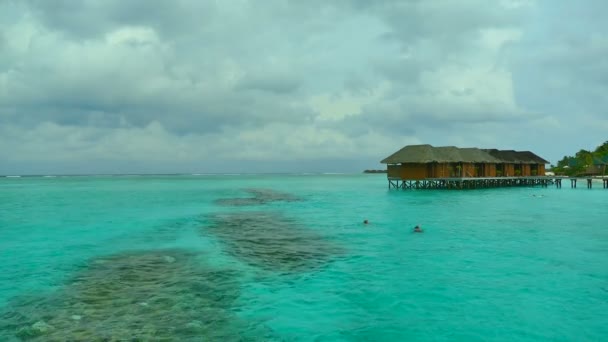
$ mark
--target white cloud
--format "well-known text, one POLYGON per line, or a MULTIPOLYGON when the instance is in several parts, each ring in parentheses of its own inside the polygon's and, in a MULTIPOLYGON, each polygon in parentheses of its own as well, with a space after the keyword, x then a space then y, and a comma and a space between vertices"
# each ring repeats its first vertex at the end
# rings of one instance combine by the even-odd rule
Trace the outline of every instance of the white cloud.
POLYGON ((159 39, 154 30, 148 27, 122 27, 105 35, 108 44, 113 45, 118 45, 125 44, 129 45, 152 44, 159 44, 159 39))
POLYGON ((345 91, 335 94, 324 94, 312 96, 310 100, 310 106, 319 114, 316 118, 319 122, 326 121, 340 121, 348 116, 361 114, 364 106, 375 103, 381 100, 391 88, 390 82, 385 81, 372 89, 370 89, 364 94, 359 92, 355 94, 345 91))

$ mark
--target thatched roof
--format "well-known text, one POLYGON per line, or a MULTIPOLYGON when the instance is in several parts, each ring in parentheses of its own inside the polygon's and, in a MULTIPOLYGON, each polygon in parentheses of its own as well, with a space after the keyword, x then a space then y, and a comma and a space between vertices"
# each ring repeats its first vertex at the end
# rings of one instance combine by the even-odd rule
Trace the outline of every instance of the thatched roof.
POLYGON ((436 147, 427 144, 423 145, 408 145, 381 161, 381 163, 388 164, 413 163, 456 163, 460 162, 471 163, 516 163, 539 164, 547 164, 549 162, 529 151, 520 152, 511 150, 505 151, 494 149, 464 148, 459 148, 452 146, 436 147))
POLYGON ((533 164, 549 164, 550 162, 542 158, 534 153, 530 151, 520 151, 522 152, 517 152, 521 157, 522 159, 526 159, 530 160, 533 164))
MULTIPOLYGON (((404 147, 390 156, 381 161, 381 163, 391 164, 404 163, 411 163, 418 162, 427 163, 439 161, 438 156, 440 151, 437 149, 427 144, 425 145, 409 145, 404 147)), ((449 159, 448 152, 450 152, 446 149, 441 151, 442 153, 441 160, 449 159)))
POLYGON ((548 164, 548 161, 529 151, 500 150, 494 149, 487 149, 483 151, 485 151, 498 159, 500 159, 504 162, 512 163, 525 164, 548 164))
POLYGON ((503 162, 512 163, 521 163, 522 161, 519 157, 516 151, 512 150, 508 150, 488 149, 484 149, 484 151, 498 159, 502 160, 503 162))
POLYGON ((460 151, 462 161, 466 161, 480 163, 500 163, 503 161, 499 159, 478 148, 461 148, 460 151))

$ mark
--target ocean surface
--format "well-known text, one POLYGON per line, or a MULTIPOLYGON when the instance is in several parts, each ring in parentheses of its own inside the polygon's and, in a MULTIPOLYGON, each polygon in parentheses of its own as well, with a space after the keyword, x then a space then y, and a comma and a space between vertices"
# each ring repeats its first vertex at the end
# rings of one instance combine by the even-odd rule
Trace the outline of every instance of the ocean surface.
POLYGON ((298 175, 216 175, 47 177, 0 178, 0 341, 157 341, 605 341, 608 337, 608 191, 597 182, 593 189, 579 188, 513 188, 456 191, 436 190, 388 190, 385 175, 302 174, 298 175), (420 224, 425 233, 412 233, 413 226, 420 224))

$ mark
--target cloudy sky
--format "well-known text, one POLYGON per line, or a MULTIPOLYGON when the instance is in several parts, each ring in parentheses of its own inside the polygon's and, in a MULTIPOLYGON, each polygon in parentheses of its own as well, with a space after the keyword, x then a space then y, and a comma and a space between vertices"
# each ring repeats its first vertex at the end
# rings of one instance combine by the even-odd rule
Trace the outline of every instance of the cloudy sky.
POLYGON ((379 161, 404 145, 417 143, 531 150, 553 162, 582 148, 591 149, 608 139, 608 0, 527 0, 373 0, 257 0, 164 0, 0 0, 0 174, 51 173, 192 172, 255 172, 282 171, 358 172, 365 168, 380 168, 379 161))

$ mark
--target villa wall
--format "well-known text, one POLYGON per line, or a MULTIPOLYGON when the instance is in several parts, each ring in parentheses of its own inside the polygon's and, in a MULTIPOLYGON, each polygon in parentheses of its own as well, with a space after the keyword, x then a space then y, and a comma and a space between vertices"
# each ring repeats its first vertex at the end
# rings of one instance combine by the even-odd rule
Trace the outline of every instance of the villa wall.
POLYGON ((536 165, 528 164, 514 164, 510 163, 500 164, 488 163, 484 164, 480 163, 408 163, 396 165, 392 164, 387 166, 388 178, 395 178, 413 180, 421 180, 429 178, 472 177, 497 177, 497 170, 501 168, 504 170, 502 174, 503 177, 514 177, 516 168, 521 171, 520 176, 528 177, 532 176, 533 170, 537 170, 536 175, 541 176, 545 175, 545 165, 541 164, 536 165), (457 171, 459 166, 461 171, 457 171))
POLYGON ((408 164, 392 165, 388 165, 387 172, 387 176, 390 178, 395 178, 415 180, 421 180, 430 177, 427 174, 427 164, 423 163, 406 163, 408 164))
POLYGON ((494 163, 490 164, 485 164, 484 176, 487 177, 496 177, 496 164, 492 164, 494 163))
POLYGON ((475 164, 471 163, 462 163, 462 172, 461 176, 464 177, 475 177, 475 164))
POLYGON ((521 168, 521 176, 531 176, 531 165, 529 164, 523 164, 521 168))
POLYGON ((429 163, 427 166, 427 173, 429 178, 445 178, 450 177, 450 165, 447 163, 429 163))
POLYGON ((400 172, 401 166, 399 165, 387 165, 387 177, 392 178, 396 178, 400 177, 400 172))
POLYGON ((513 177, 515 173, 515 165, 510 163, 505 163, 503 167, 504 167, 504 171, 502 175, 502 176, 506 176, 513 177))
POLYGON ((421 180, 427 178, 427 163, 408 163, 406 164, 402 164, 399 175, 401 179, 421 180))

